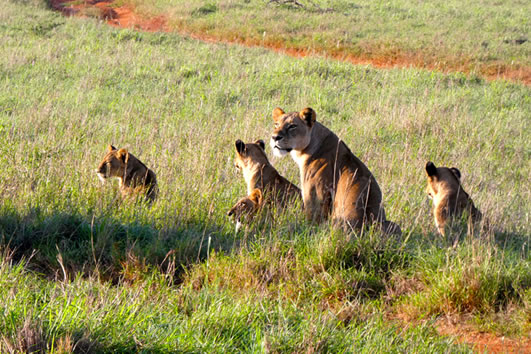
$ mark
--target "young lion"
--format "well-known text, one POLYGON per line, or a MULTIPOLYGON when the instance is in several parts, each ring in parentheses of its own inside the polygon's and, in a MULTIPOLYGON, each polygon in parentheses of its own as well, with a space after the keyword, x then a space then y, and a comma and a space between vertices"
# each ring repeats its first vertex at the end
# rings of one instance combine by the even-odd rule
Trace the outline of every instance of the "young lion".
POLYGON ((251 214, 257 211, 263 202, 276 204, 282 206, 286 205, 291 198, 300 197, 300 190, 285 178, 281 176, 275 168, 270 163, 265 152, 265 144, 262 140, 258 140, 254 143, 245 143, 238 139, 235 143, 236 153, 235 166, 243 172, 244 178, 247 185, 248 197, 242 199, 230 210, 232 211, 243 200, 249 201, 254 199, 255 203, 244 203, 249 206, 246 211, 251 214), (258 188, 261 198, 253 198, 253 194, 258 188))
POLYGON ((427 190, 429 197, 433 199, 433 210, 435 223, 438 230, 444 237, 445 233, 445 226, 451 217, 460 217, 464 212, 468 212, 469 221, 476 222, 480 221, 482 217, 481 213, 474 205, 472 200, 462 187, 460 180, 461 174, 457 168, 437 167, 430 161, 426 164, 427 182, 427 190))
POLYGON ((139 193, 144 193, 147 199, 152 201, 156 198, 158 190, 155 173, 149 169, 139 160, 133 155, 123 148, 118 150, 113 146, 109 145, 105 156, 96 170, 99 178, 103 183, 107 178, 114 177, 119 178, 119 184, 121 193, 123 197, 139 193))
POLYGON ((233 215, 239 226, 241 220, 246 217, 252 217, 258 210, 262 206, 263 202, 263 197, 262 193, 260 189, 256 188, 247 196, 240 199, 226 214, 230 217, 233 215))
POLYGON ((369 170, 332 131, 316 121, 316 112, 310 108, 306 108, 299 112, 285 113, 280 107, 273 110, 274 129, 270 143, 276 156, 284 156, 289 152, 293 159, 299 166, 304 207, 306 215, 310 220, 319 221, 325 220, 331 215, 333 220, 341 225, 359 229, 368 224, 379 223, 385 232, 401 234, 400 226, 387 220, 382 204, 382 193, 376 180, 369 170))

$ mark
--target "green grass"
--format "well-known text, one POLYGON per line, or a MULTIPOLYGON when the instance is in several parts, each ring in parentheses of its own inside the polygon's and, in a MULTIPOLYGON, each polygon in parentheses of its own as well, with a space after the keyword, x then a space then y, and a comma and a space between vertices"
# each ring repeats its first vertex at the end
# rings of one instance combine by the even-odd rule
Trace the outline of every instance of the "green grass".
MULTIPOLYGON (((0 298, 7 299, 0 308, 0 351, 24 351, 35 346, 46 351, 281 351, 407 351, 432 352, 469 350, 435 334, 435 321, 439 315, 473 315, 476 328, 518 338, 528 337, 531 271, 529 250, 531 190, 529 186, 531 90, 523 85, 411 69, 380 70, 319 59, 294 59, 259 49, 201 43, 172 34, 156 34, 114 29, 90 19, 65 18, 46 9, 41 2, 26 3, 0 2, 0 241, 4 251, 0 268, 0 298), (387 238, 375 231, 346 235, 325 225, 308 225, 298 207, 274 218, 260 221, 237 233, 225 213, 247 188, 233 165, 235 140, 267 139, 272 129, 271 112, 278 105, 289 111, 311 106, 317 111, 317 119, 335 131, 373 172, 381 186, 388 218, 399 223, 405 235, 399 239, 387 238), (460 234, 459 246, 452 250, 453 236, 445 240, 436 234, 425 191, 424 166, 427 160, 461 169, 464 186, 493 227, 482 235, 460 234), (160 197, 153 205, 120 201, 116 182, 101 186, 94 171, 108 144, 127 148, 158 174, 160 197), (412 323, 407 328, 396 318, 408 318, 412 323)), ((287 158, 271 160, 283 175, 298 183, 298 168, 287 158)))
POLYGON ((432 68, 445 71, 463 71, 493 76, 510 71, 513 77, 529 80, 531 61, 531 25, 530 21, 531 5, 526 1, 517 0, 507 1, 490 0, 486 1, 464 2, 456 0, 442 2, 438 1, 411 2, 402 0, 388 1, 363 0, 359 1, 330 0, 298 1, 305 6, 282 5, 271 1, 203 1, 159 0, 142 1, 130 0, 140 13, 150 16, 167 16, 169 27, 189 32, 204 34, 214 38, 241 41, 248 43, 308 50, 320 53, 335 54, 339 57, 352 56, 395 64, 432 68))

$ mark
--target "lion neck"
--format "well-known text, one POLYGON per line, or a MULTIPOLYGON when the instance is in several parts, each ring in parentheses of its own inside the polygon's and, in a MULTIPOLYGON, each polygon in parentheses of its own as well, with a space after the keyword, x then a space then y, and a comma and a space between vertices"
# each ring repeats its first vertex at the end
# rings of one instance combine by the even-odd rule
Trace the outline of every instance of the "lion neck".
POLYGON ((251 168, 247 168, 243 171, 245 182, 246 180, 248 196, 253 190, 257 188, 262 190, 266 187, 268 182, 274 179, 275 175, 279 173, 269 164, 254 164, 251 168))
MULTIPOLYGON (((319 150, 323 148, 323 141, 331 135, 335 135, 331 131, 319 122, 315 122, 315 123, 311 131, 311 135, 310 142, 304 149, 300 150, 292 150, 290 154, 292 158, 297 164, 299 167, 301 178, 301 180, 305 173, 305 167, 307 164, 309 159, 317 154, 319 150)), ((302 185, 302 179, 300 184, 302 185)))
POLYGON ((470 198, 459 183, 456 187, 453 183, 444 182, 439 184, 438 189, 438 193, 434 196, 433 201, 435 205, 440 206, 448 206, 450 213, 466 208, 469 202, 470 198))

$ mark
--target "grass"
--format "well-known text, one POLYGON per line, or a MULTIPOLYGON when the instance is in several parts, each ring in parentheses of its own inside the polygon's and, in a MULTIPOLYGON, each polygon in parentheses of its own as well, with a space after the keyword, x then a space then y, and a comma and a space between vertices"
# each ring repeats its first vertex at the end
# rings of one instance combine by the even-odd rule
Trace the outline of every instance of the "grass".
MULTIPOLYGON (((387 351, 449 352, 470 350, 436 334, 435 321, 440 316, 472 316, 475 328, 526 340, 530 329, 530 227, 530 88, 520 84, 412 69, 381 70, 320 59, 292 59, 262 49, 200 43, 177 35, 114 29, 90 19, 65 18, 46 9, 42 1, 25 2, 0 2, 0 239, 3 249, 0 265, 0 298, 7 299, 0 309, 0 351, 27 351, 33 347, 52 352, 209 351, 387 351), (348 236, 325 225, 309 225, 301 216, 300 205, 273 220, 260 220, 237 234, 224 212, 245 192, 245 184, 233 166, 235 140, 267 139, 272 129, 271 112, 278 105, 290 111, 312 106, 317 112, 317 119, 335 131, 374 173, 382 189, 388 218, 399 223, 405 235, 399 239, 386 238, 374 230, 348 236), (459 247, 451 249, 455 234, 445 240, 436 234, 425 192, 424 166, 427 160, 461 169, 464 186, 492 226, 484 235, 459 234, 459 247), (127 148, 158 174, 160 197, 153 205, 120 201, 116 183, 101 186, 94 171, 108 144, 127 148)), ((299 170, 290 159, 271 159, 281 173, 297 183, 299 170)))
POLYGON ((364 0, 356 2, 337 0, 298 1, 304 6, 295 6, 293 1, 205 1, 155 0, 145 1, 129 0, 141 14, 149 16, 166 16, 168 27, 218 39, 328 54, 340 58, 349 58, 370 60, 374 62, 420 67, 445 71, 464 71, 491 77, 501 75, 530 82, 531 30, 529 19, 531 8, 528 2, 518 0, 510 1, 484 1, 469 3, 458 1, 430 1, 416 2, 397 0, 389 2, 364 0))

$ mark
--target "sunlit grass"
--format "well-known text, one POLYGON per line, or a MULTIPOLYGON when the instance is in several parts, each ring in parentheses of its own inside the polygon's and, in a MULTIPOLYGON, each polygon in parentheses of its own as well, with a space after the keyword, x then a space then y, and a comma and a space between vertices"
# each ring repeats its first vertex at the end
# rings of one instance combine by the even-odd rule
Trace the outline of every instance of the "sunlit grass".
MULTIPOLYGON (((430 321, 403 331, 397 318, 430 319, 449 314, 474 314, 478 328, 519 337, 529 332, 529 270, 530 142, 530 89, 521 85, 409 69, 384 71, 315 59, 293 59, 258 49, 204 44, 170 34, 151 34, 110 28, 93 20, 66 18, 37 6, 5 1, 0 6, 0 240, 5 250, 0 269, 1 299, 8 299, 0 310, 0 351, 27 350, 34 345, 49 351, 73 351, 75 345, 89 351, 305 351, 311 348, 323 351, 465 351, 436 336, 430 321), (347 235, 325 225, 311 225, 302 218, 300 204, 282 214, 260 219, 237 233, 225 213, 247 188, 233 165, 235 140, 268 140, 272 128, 271 113, 276 105, 290 111, 312 106, 319 121, 334 130, 373 172, 382 189, 388 218, 399 223, 404 233, 402 239, 387 238, 373 230, 347 235), (465 187, 491 226, 483 235, 461 235, 457 249, 451 249, 454 238, 444 239, 436 234, 425 192, 424 166, 427 160, 461 169, 465 187), (94 172, 109 143, 127 148, 156 173, 161 193, 153 205, 121 201, 116 182, 102 186, 94 172)), ((271 160, 282 174, 298 185, 298 169, 289 158, 271 160)))
POLYGON ((285 47, 335 55, 339 58, 352 57, 373 60, 378 63, 386 63, 423 67, 445 71, 464 71, 494 77, 511 70, 512 77, 529 80, 531 27, 528 19, 531 9, 528 2, 518 0, 506 1, 483 1, 477 2, 447 1, 443 3, 436 1, 415 2, 400 0, 388 2, 364 0, 354 2, 341 0, 296 1, 304 6, 293 5, 294 1, 212 1, 151 0, 147 1, 129 0, 140 14, 148 16, 166 16, 168 27, 220 39, 277 47, 285 47))

